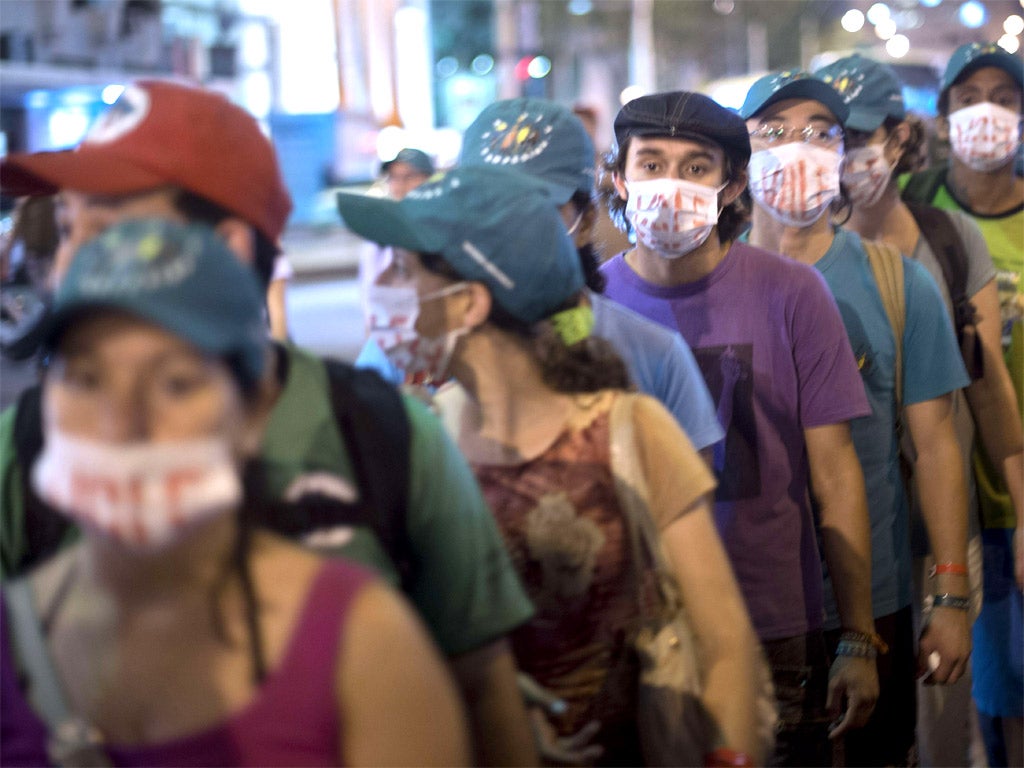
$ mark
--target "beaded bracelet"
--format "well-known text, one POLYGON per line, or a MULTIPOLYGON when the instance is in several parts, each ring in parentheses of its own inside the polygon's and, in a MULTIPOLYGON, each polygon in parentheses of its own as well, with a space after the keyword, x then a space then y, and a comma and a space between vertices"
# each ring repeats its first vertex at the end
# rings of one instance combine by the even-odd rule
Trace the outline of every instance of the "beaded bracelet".
POLYGON ((947 593, 934 595, 932 604, 933 608, 942 607, 946 607, 966 611, 970 609, 970 597, 954 595, 947 593))
POLYGON ((875 659, 878 654, 878 650, 871 643, 846 640, 840 640, 836 649, 836 655, 839 656, 865 658, 875 659))
POLYGON ((968 567, 958 563, 948 562, 947 563, 937 564, 932 567, 929 572, 929 577, 934 578, 935 576, 945 574, 957 576, 968 576, 968 567))
POLYGON ((853 630, 843 630, 839 639, 856 643, 865 643, 874 647, 879 654, 886 654, 889 649, 887 645, 877 633, 866 633, 853 630))

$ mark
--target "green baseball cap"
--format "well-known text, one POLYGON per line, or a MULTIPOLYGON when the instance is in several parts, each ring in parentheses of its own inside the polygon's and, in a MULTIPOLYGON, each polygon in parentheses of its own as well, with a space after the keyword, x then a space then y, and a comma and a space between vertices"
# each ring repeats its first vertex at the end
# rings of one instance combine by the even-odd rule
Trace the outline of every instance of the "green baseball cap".
POLYGON ((872 133, 890 117, 903 121, 906 115, 902 91, 902 86, 893 69, 888 65, 854 54, 819 69, 814 74, 837 91, 849 108, 849 114, 843 126, 858 131, 872 133))
POLYGON ((439 254, 463 279, 485 283, 497 303, 514 316, 530 324, 552 314, 583 287, 584 281, 577 253, 546 184, 519 171, 504 167, 482 165, 459 167, 414 189, 401 202, 345 192, 337 195, 338 210, 348 228, 368 240, 421 253, 439 254))
POLYGON ((88 312, 105 309, 120 310, 157 325, 207 353, 226 358, 242 381, 248 384, 257 382, 264 371, 267 331, 262 317, 263 297, 255 276, 208 226, 178 224, 162 219, 135 219, 116 224, 79 249, 57 291, 44 337, 44 348, 52 350, 74 319, 88 312))
POLYGON ((463 166, 491 165, 514 167, 546 183, 556 205, 564 205, 578 191, 591 195, 594 189, 595 153, 592 141, 581 121, 569 109, 551 101, 529 98, 514 98, 495 102, 485 108, 465 131, 459 164, 463 166))
POLYGON ((940 90, 943 94, 962 77, 968 76, 979 68, 991 66, 1004 70, 1012 77, 1019 87, 1024 87, 1024 64, 1020 58, 1008 52, 995 43, 972 43, 962 45, 956 49, 950 59, 942 78, 940 90))
POLYGON ((782 100, 794 98, 818 101, 828 108, 836 117, 840 123, 845 124, 849 114, 849 108, 846 103, 833 87, 807 72, 795 70, 787 70, 762 76, 749 89, 739 114, 745 120, 755 116, 769 106, 782 100))

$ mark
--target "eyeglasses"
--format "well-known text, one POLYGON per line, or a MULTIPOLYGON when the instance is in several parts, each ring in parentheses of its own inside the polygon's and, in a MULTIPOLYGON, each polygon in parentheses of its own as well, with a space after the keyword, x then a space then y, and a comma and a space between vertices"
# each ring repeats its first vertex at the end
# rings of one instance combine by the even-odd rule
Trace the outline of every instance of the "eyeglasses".
POLYGON ((768 144, 779 144, 789 140, 797 139, 804 142, 826 147, 833 147, 844 139, 844 131, 838 124, 826 123, 812 123, 800 128, 791 126, 778 122, 764 122, 756 129, 750 132, 750 138, 768 144))

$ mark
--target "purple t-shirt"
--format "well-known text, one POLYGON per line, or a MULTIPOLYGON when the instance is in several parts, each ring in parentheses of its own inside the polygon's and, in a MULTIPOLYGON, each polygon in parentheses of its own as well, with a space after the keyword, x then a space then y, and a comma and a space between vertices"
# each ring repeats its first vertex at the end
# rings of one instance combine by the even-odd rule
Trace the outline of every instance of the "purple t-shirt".
POLYGON ((694 353, 727 436, 715 449, 716 494, 715 519, 756 629, 763 640, 793 637, 823 626, 822 573, 813 517, 808 498, 809 474, 803 431, 808 428, 843 422, 870 412, 856 364, 835 301, 819 273, 811 267, 743 243, 736 243, 713 272, 693 283, 668 287, 647 283, 628 267, 621 253, 601 266, 608 281, 605 295, 682 334, 694 353))
MULTIPOLYGON (((337 658, 350 607, 355 597, 373 577, 359 566, 333 561, 325 564, 315 579, 285 653, 250 704, 220 724, 193 735, 157 744, 129 747, 107 745, 106 751, 113 765, 184 766, 337 766, 342 737, 335 690, 337 658)), ((0 763, 4 766, 48 766, 45 747, 47 727, 31 707, 19 687, 7 628, 0 632, 0 763)), ((5 625, 9 619, 0 597, 5 625)))

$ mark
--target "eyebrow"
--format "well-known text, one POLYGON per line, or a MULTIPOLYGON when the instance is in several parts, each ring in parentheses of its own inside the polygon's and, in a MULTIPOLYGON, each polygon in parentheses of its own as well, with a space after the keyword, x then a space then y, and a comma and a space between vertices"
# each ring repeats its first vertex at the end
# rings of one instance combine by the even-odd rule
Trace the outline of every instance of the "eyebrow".
MULTIPOLYGON (((683 162, 702 158, 712 162, 716 159, 712 149, 701 148, 687 153, 679 160, 683 162)), ((639 158, 643 156, 652 156, 658 158, 664 158, 665 154, 662 150, 652 148, 636 149, 636 157, 639 158)))
MULTIPOLYGON (((830 113, 817 113, 808 116, 807 121, 821 121, 836 124, 841 123, 835 116, 830 113)), ((778 121, 783 122, 791 119, 783 116, 785 112, 776 112, 776 113, 761 117, 759 121, 763 123, 773 121, 778 121)))

